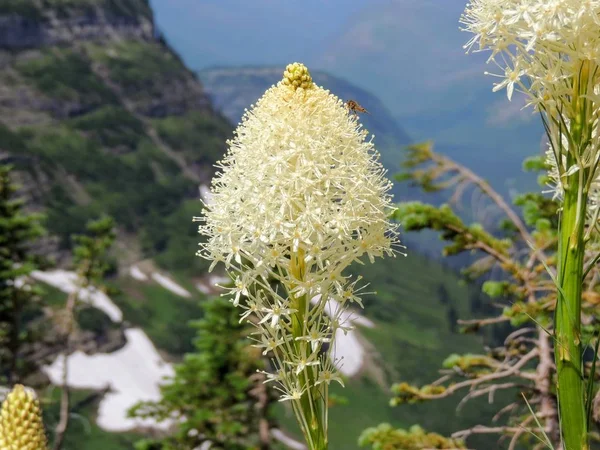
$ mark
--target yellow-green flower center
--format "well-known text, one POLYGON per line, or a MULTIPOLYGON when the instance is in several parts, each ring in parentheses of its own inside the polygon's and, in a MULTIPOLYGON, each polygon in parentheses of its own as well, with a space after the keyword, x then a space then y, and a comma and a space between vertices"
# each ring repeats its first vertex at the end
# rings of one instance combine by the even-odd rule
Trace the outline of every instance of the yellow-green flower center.
POLYGON ((283 84, 291 87, 295 90, 299 88, 305 89, 309 89, 313 87, 313 83, 312 78, 306 66, 300 63, 296 63, 289 64, 284 71, 283 84))

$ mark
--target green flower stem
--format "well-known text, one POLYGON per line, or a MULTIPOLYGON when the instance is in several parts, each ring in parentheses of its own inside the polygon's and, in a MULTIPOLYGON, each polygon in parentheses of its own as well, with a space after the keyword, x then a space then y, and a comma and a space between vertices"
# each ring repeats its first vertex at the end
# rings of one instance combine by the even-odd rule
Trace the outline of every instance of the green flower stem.
POLYGON ((588 450, 582 370, 582 350, 580 333, 582 281, 585 243, 584 238, 584 227, 586 215, 587 194, 579 179, 585 175, 578 172, 568 177, 564 185, 564 200, 559 232, 559 256, 557 280, 560 287, 555 318, 555 331, 556 335, 555 354, 558 376, 558 396, 561 427, 565 450, 588 450))
MULTIPOLYGON (((298 418, 310 450, 328 450, 327 430, 323 420, 324 416, 323 412, 326 407, 324 395, 319 387, 315 385, 315 377, 311 367, 307 367, 299 376, 301 386, 310 386, 303 394, 300 400, 300 409, 304 420, 298 418), (303 425, 304 421, 307 426, 303 425)), ((305 354, 303 347, 311 344, 295 339, 306 335, 305 323, 307 319, 305 314, 308 310, 308 299, 306 295, 296 297, 291 293, 291 307, 297 311, 292 316, 292 334, 298 355, 305 354)), ((292 253, 292 263, 291 268, 296 278, 301 281, 304 279, 304 254, 300 249, 297 254, 292 253)))

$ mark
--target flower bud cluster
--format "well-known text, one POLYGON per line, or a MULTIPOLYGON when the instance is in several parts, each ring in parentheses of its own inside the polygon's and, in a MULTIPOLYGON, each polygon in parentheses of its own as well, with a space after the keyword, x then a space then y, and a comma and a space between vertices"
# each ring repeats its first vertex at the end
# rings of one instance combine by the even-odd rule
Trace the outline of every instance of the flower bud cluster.
POLYGON ((21 385, 16 385, 3 402, 0 411, 0 449, 5 450, 46 450, 47 446, 46 438, 42 421, 41 412, 38 401, 34 394, 26 389, 21 385))

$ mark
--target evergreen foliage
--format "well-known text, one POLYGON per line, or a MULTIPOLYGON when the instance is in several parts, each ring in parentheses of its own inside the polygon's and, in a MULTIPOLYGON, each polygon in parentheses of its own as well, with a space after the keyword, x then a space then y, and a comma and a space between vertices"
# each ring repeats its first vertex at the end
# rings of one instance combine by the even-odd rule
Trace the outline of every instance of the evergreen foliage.
POLYGON ((407 430, 401 429, 395 429, 389 424, 380 424, 382 425, 365 430, 359 438, 359 445, 364 446, 371 445, 374 450, 380 450, 397 449, 401 450, 442 449, 451 449, 456 450, 465 448, 463 441, 446 438, 436 433, 428 433, 420 427, 416 425, 407 430))
POLYGON ((247 326, 239 323, 239 314, 228 301, 216 298, 203 304, 204 318, 191 324, 197 331, 194 352, 185 355, 183 362, 175 367, 175 376, 161 388, 162 398, 158 403, 142 402, 131 409, 131 415, 139 417, 149 417, 159 420, 181 420, 174 435, 163 439, 151 441, 147 440, 139 442, 137 446, 138 450, 170 450, 196 448, 206 441, 212 442, 212 449, 235 450, 263 449, 269 448, 268 441, 271 418, 269 414, 269 406, 275 397, 263 382, 266 377, 256 370, 264 369, 264 363, 260 356, 260 350, 249 345, 247 338, 247 326))
POLYGON ((37 332, 31 325, 30 320, 39 312, 38 297, 39 292, 26 277, 36 268, 35 259, 31 252, 31 244, 44 233, 40 222, 41 216, 34 214, 27 214, 23 208, 23 201, 15 198, 16 186, 11 182, 11 166, 0 165, 0 384, 4 383, 13 384, 21 380, 34 369, 34 365, 25 355, 28 345, 32 343, 37 332))

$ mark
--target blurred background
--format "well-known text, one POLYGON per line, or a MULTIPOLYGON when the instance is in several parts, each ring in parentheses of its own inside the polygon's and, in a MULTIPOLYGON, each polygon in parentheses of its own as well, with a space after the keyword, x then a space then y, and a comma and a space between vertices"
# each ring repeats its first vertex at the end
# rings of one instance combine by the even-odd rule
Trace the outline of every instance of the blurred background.
MULTIPOLYGON (((458 21, 466 0, 307 0, 302 2, 263 0, 0 0, 0 163, 12 165, 11 175, 27 213, 42 213, 45 234, 28 245, 40 261, 32 275, 41 290, 30 320, 59 316, 76 284, 77 258, 73 257, 77 234, 90 234, 89 222, 107 215, 114 219, 115 240, 105 260, 103 290, 90 290, 75 310, 76 327, 67 352, 73 416, 66 437, 64 449, 129 449, 142 439, 168 433, 172 423, 127 415, 137 402, 160 400, 159 383, 187 353, 198 352, 198 328, 189 323, 206 317, 205 303, 220 293, 216 283, 223 282, 222 273, 207 274, 207 263, 195 256, 199 239, 192 217, 202 213, 198 195, 205 190, 243 112, 280 78, 286 64, 297 61, 307 65, 316 82, 345 100, 354 99, 371 112, 360 120, 372 134, 390 177, 399 171, 406 145, 432 139, 436 149, 473 169, 508 198, 533 188, 535 181, 520 170, 524 157, 540 152, 543 128, 518 95, 509 103, 504 92, 492 93, 493 78, 485 76, 486 54, 466 55, 463 46, 469 37, 459 30, 458 21)), ((359 270, 378 293, 365 296, 364 322, 344 342, 346 389, 336 389, 330 418, 331 450, 355 450, 361 430, 385 422, 404 428, 417 423, 444 434, 487 421, 490 416, 485 400, 456 412, 457 398, 424 405, 389 407, 389 386, 396 381, 423 383, 433 380, 447 354, 476 351, 493 336, 462 335, 455 320, 485 314, 486 302, 478 287, 460 281, 459 262, 440 258, 440 242, 434 235, 403 235, 408 255, 366 266, 359 270)), ((58 401, 63 373, 59 330, 52 326, 34 347, 36 366, 25 379, 45 392, 49 427, 59 422, 58 401)), ((294 448, 293 438, 299 438, 292 413, 279 403, 268 414, 281 432, 274 448, 294 448)), ((446 200, 442 195, 432 197, 399 182, 393 187, 396 200, 446 200)), ((498 218, 480 213, 474 200, 463 212, 489 224, 498 218)), ((476 448, 494 448, 493 439, 476 448)))

